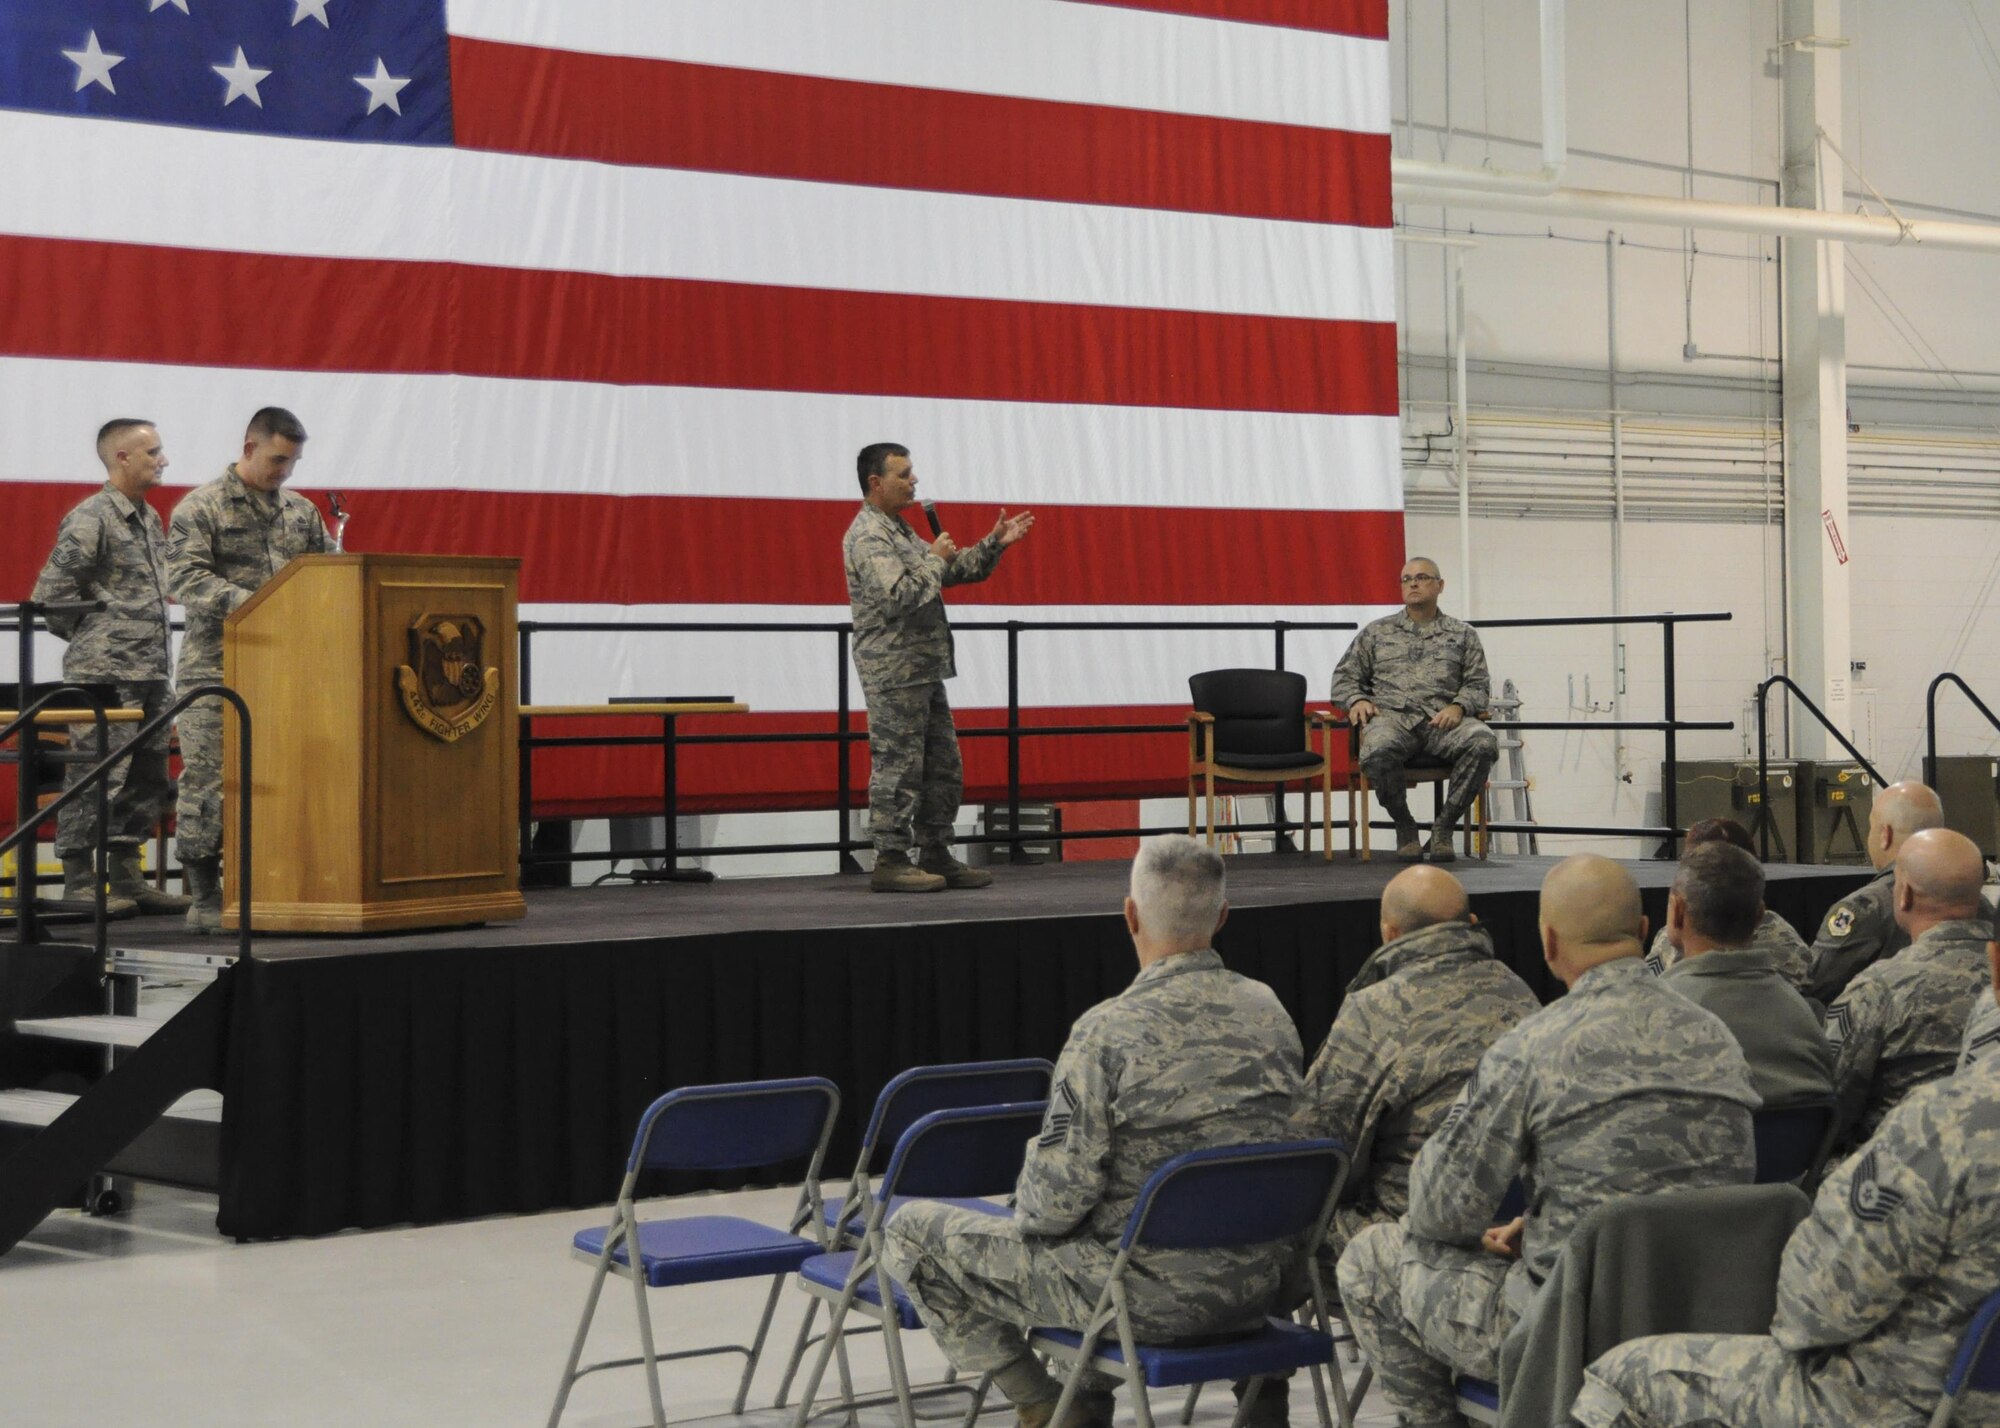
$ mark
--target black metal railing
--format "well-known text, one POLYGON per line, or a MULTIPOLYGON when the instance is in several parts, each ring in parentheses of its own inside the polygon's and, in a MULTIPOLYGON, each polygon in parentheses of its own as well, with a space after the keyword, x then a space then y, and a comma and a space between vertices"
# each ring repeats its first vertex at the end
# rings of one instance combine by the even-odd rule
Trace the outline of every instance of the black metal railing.
POLYGON ((1954 672, 1947 671, 1938 675, 1930 682, 1926 694, 1926 756, 1924 766, 1925 782, 1933 787, 1937 786, 1938 746, 1937 698, 1941 687, 1947 683, 1955 685, 1995 730, 2000 733, 2000 718, 1970 686, 1964 679, 1954 672))
MULTIPOLYGON (((850 622, 716 622, 522 621, 519 626, 519 703, 532 704, 535 636, 584 633, 769 635, 806 634, 832 636, 836 654, 836 722, 833 731, 678 734, 674 716, 661 716, 661 734, 539 736, 523 721, 520 760, 521 867, 650 858, 672 859, 680 855, 731 856, 778 853, 835 852, 844 870, 856 867, 852 854, 871 845, 846 833, 854 801, 846 750, 869 735, 851 728, 850 622), (835 807, 838 837, 830 840, 686 848, 678 845, 675 748, 685 746, 824 742, 836 746, 835 807), (662 746, 665 769, 665 847, 582 853, 537 851, 531 845, 534 749, 607 746, 662 746)), ((1006 634, 1007 719, 1005 725, 959 728, 959 739, 1004 738, 1008 741, 1007 830, 970 835, 959 842, 1008 846, 1010 860, 1022 861, 1025 842, 1149 836, 1181 830, 1181 825, 1024 833, 1020 828, 1022 743, 1029 738, 1183 733, 1185 723, 1024 725, 1020 716, 1021 637, 1051 632, 1261 632, 1271 634, 1273 668, 1285 669, 1287 635, 1291 633, 1354 630, 1352 621, 1009 621, 956 622, 958 632, 1006 634)), ((1481 620, 1479 629, 1654 625, 1662 631, 1662 717, 1656 720, 1508 722, 1506 728, 1530 731, 1653 732, 1665 737, 1661 826, 1490 823, 1490 831, 1679 839, 1676 778, 1678 734, 1733 730, 1733 721, 1686 721, 1678 718, 1676 630, 1680 624, 1722 622, 1734 618, 1726 612, 1481 620)), ((1272 832, 1282 845, 1291 828, 1279 798, 1272 822, 1235 822, 1219 832, 1272 832)))
MULTIPOLYGON (((92 710, 98 750, 107 749, 109 722, 101 691, 88 686, 65 684, 19 703, 14 720, 0 727, 0 745, 16 739, 18 769, 15 831, 0 845, 0 858, 14 851, 16 871, 13 880, 17 940, 24 945, 37 941, 38 826, 53 814, 37 807, 39 766, 45 756, 37 748, 40 713, 66 698, 92 710)), ((101 956, 107 952, 108 810, 108 779, 98 778, 94 800, 97 836, 93 856, 95 876, 93 945, 101 956)))
POLYGON ((1753 832, 1759 843, 1759 858, 1768 860, 1770 853, 1771 818, 1769 792, 1768 694, 1775 687, 1783 687, 1841 746, 1874 780, 1878 788, 1887 785, 1883 775, 1790 677, 1780 674, 1770 676, 1757 686, 1758 805, 1757 827, 1753 832))

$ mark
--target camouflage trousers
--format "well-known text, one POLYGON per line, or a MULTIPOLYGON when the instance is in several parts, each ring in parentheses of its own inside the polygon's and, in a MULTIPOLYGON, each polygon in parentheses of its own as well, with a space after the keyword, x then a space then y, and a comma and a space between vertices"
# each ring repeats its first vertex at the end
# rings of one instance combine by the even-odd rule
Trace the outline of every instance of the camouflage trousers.
POLYGON ((1810 1390, 1801 1360, 1764 1335, 1671 1334, 1633 1340, 1610 1351, 1591 1365, 1571 1416, 1587 1428, 1785 1428, 1790 1424, 1820 1428, 1914 1428, 1928 1417, 1916 1408, 1901 1416, 1878 1402, 1864 1417, 1842 1412, 1810 1390))
MULTIPOLYGON (((203 699, 183 710, 176 721, 182 756, 176 818, 176 840, 181 860, 219 857, 223 841, 222 779, 223 727, 226 705, 221 699, 203 699)), ((180 679, 183 691, 204 683, 221 682, 220 674, 197 679, 184 668, 180 679)))
MULTIPOLYGON (((1095 1307, 1103 1285, 1086 1283, 1047 1246, 1029 1242, 1011 1219, 935 1203, 917 1202, 899 1208, 885 1226, 884 1265, 916 1302, 923 1322, 953 1367, 964 1373, 996 1372, 1028 1357, 1027 1329, 1050 1326, 1082 1327, 1095 1307)), ((1086 1370, 1080 1387, 1086 1390, 1108 1390, 1116 1382, 1086 1370)))
POLYGON ((1431 728, 1425 715, 1380 711, 1362 730, 1358 760, 1383 808, 1400 824, 1415 823, 1408 806, 1405 766, 1420 753, 1450 764, 1448 787, 1440 808, 1440 822, 1455 823, 1484 786, 1498 753, 1497 738, 1486 724, 1468 716, 1449 732, 1431 728))
POLYGON ((947 848, 963 794, 963 769, 949 705, 942 681, 900 688, 869 690, 866 695, 871 763, 869 791, 870 835, 877 852, 908 852, 912 846, 947 848))
POLYGON ((1499 1349, 1516 1321, 1525 1295, 1508 1293, 1510 1275, 1527 1276, 1523 1266, 1483 1251, 1407 1240, 1400 1222, 1370 1226, 1355 1236, 1338 1264, 1338 1278, 1344 1316, 1376 1371, 1388 1399, 1411 1425, 1456 1425, 1462 1421, 1455 1407, 1454 1376, 1460 1373, 1497 1381, 1499 1349))
MULTIPOLYGON (((171 794, 168 761, 168 735, 164 729, 146 742, 141 751, 113 770, 106 781, 108 843, 136 845, 147 840, 167 810, 171 794)), ((93 851, 97 837, 96 797, 89 791, 58 813, 57 853, 65 858, 93 851)), ((129 681, 101 684, 79 679, 97 690, 108 708, 138 709, 149 720, 161 713, 169 703, 169 686, 165 680, 129 681)), ((89 723, 71 726, 73 749, 97 753, 96 729, 89 723)), ((126 723, 108 725, 109 749, 117 750, 129 744, 139 725, 126 723)), ((74 787, 88 770, 89 764, 69 764, 63 786, 74 787)))

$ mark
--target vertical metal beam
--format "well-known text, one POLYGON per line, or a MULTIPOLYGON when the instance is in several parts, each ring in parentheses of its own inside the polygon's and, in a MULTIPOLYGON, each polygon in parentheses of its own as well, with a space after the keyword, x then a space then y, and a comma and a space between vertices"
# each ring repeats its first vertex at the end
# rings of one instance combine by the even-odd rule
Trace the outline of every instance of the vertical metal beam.
MULTIPOLYGON (((1851 626, 1843 243, 1788 237, 1783 242, 1783 407, 1788 476, 1786 493, 1788 672, 1842 731, 1852 733, 1850 690, 1851 626)), ((1783 0, 1781 33, 1783 90, 1783 202, 1787 208, 1840 210, 1843 186, 1837 158, 1821 140, 1821 132, 1838 137, 1841 125, 1840 0, 1783 0)), ((1829 738, 1814 720, 1794 721, 1791 748, 1802 759, 1828 756, 1829 738)))
POLYGON ((1467 306, 1463 248, 1455 246, 1448 249, 1452 285, 1453 357, 1455 372, 1455 423, 1457 434, 1454 457, 1459 509, 1459 559, 1457 603, 1463 618, 1474 619, 1476 590, 1472 561, 1472 545, 1470 529, 1470 506, 1469 401, 1467 387, 1467 306))

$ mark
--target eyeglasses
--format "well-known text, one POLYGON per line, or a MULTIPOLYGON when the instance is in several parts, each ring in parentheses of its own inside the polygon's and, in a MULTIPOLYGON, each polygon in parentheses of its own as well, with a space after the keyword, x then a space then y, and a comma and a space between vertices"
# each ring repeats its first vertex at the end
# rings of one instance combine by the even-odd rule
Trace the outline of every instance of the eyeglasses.
POLYGON ((1399 581, 1405 585, 1412 585, 1440 581, 1440 576, 1428 574, 1417 574, 1413 575, 1402 575, 1399 581))

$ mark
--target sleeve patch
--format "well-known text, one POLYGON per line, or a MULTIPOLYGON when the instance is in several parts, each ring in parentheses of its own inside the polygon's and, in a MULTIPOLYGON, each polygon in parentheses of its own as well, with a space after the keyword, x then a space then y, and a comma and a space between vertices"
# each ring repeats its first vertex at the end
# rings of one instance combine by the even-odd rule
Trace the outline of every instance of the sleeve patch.
POLYGON ((67 570, 84 563, 85 557, 80 539, 73 533, 65 533, 55 547, 50 559, 52 565, 59 569, 67 570))
POLYGON ((1827 919, 1827 934, 1832 937, 1843 939, 1851 934, 1856 924, 1856 916, 1854 910, 1845 903, 1834 909, 1827 919))
POLYGON ((1830 1046, 1837 1049, 1847 1040, 1852 1031, 1852 1010, 1844 1000, 1829 1008, 1824 1025, 1826 1037, 1830 1046))
POLYGON ((1961 1062, 1961 1067, 1970 1065, 1995 1048, 2000 1048, 2000 1027, 1996 1027, 1974 1038, 1967 1044, 1961 1062))
POLYGON ((1876 1152, 1870 1149, 1856 1166, 1849 1193, 1850 1208, 1857 1218, 1871 1224, 1883 1223, 1903 1203, 1904 1195, 1880 1184, 1876 1177, 1876 1152))
POLYGON ((1069 1135, 1077 1105, 1076 1097, 1066 1078, 1059 1082, 1051 1096, 1041 1132, 1037 1143, 1039 1147, 1048 1148, 1063 1144, 1069 1135))

